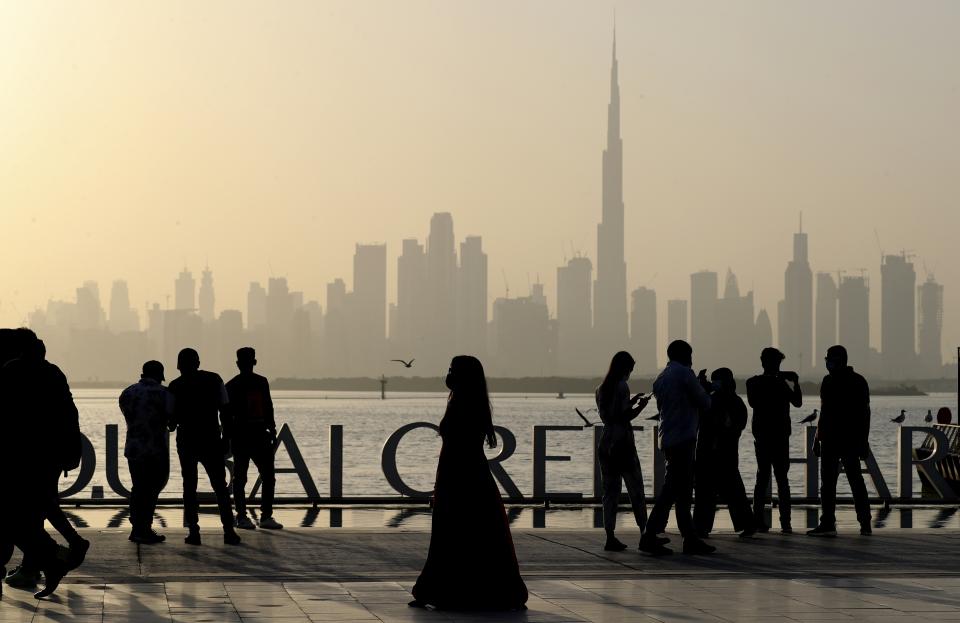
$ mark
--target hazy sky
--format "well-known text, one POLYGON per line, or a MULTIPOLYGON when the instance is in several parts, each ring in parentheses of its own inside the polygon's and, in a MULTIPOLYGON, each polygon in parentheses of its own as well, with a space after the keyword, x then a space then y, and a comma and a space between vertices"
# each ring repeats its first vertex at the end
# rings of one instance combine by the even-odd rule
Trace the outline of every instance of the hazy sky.
POLYGON ((284 2, 7 2, 0 4, 0 205, 2 217, 0 324, 15 324, 50 297, 70 299, 83 279, 98 279, 106 306, 111 280, 128 279, 135 307, 172 295, 174 275, 186 264, 197 274, 206 262, 214 270, 218 307, 244 307, 248 281, 286 274, 292 286, 323 302, 324 284, 340 275, 350 283, 354 242, 387 242, 391 289, 402 237, 425 237, 432 212, 452 211, 457 237, 481 234, 490 260, 490 298, 502 295, 504 269, 513 293, 526 294, 528 279, 543 278, 553 307, 556 268, 574 248, 594 259, 609 78, 612 19, 616 7, 623 117, 628 287, 651 283, 661 300, 688 296, 692 271, 732 268, 774 318, 798 213, 803 210, 814 270, 869 270, 874 302, 879 300, 879 254, 874 227, 886 251, 914 250, 921 281, 925 264, 946 287, 946 347, 960 343, 954 311, 960 308, 960 269, 954 238, 960 228, 960 1, 808 1, 488 2, 284 2))

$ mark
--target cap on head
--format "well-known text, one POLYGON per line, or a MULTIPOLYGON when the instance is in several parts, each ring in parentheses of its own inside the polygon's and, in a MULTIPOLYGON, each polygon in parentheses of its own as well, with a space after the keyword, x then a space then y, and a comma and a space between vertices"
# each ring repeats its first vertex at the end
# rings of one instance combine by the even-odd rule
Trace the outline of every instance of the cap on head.
POLYGON ((773 347, 765 347, 761 353, 761 362, 779 363, 785 359, 785 355, 779 350, 773 347))
POLYGON ((669 360, 681 363, 688 364, 692 363, 692 348, 689 343, 683 340, 675 340, 668 345, 667 354, 669 360))
POLYGON ((160 362, 155 360, 151 360, 144 363, 142 367, 142 378, 150 378, 160 382, 165 381, 164 372, 164 365, 160 362))
POLYGON ((199 369, 200 361, 198 352, 191 348, 184 348, 178 353, 177 368, 182 372, 191 372, 199 369))

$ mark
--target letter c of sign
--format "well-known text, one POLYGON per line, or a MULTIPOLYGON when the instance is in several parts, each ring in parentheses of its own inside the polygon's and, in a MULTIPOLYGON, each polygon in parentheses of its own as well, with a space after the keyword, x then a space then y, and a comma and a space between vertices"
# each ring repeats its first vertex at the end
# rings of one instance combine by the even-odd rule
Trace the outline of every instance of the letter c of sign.
POLYGON ((430 498, 432 491, 418 491, 407 485, 400 476, 397 468, 396 455, 400 442, 404 435, 417 428, 429 428, 439 433, 439 426, 428 422, 414 422, 405 425, 395 431, 384 443, 381 459, 381 465, 383 473, 387 481, 393 489, 403 496, 414 498, 430 498))

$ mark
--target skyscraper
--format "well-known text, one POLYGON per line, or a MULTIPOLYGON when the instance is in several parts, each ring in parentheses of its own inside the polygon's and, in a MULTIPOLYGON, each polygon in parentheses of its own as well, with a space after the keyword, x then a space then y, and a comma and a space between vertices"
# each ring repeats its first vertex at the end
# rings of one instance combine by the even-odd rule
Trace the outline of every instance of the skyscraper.
POLYGON ((423 246, 415 239, 403 239, 402 244, 402 251, 397 261, 397 280, 396 331, 390 335, 391 342, 395 349, 391 356, 401 358, 424 356, 415 346, 422 346, 421 340, 425 334, 427 325, 426 312, 428 303, 427 296, 427 279, 426 256, 423 246))
POLYGON ((688 340, 688 305, 686 300, 680 299, 673 299, 667 301, 667 343, 677 340, 688 340))
POLYGON ((482 239, 478 236, 468 236, 460 246, 460 263, 457 282, 457 343, 459 352, 482 357, 486 351, 488 312, 488 265, 487 256, 482 249, 482 239))
POLYGON ((350 317, 351 325, 351 349, 354 354, 353 359, 361 373, 376 374, 384 357, 387 306, 386 293, 386 279, 387 265, 385 244, 363 245, 357 244, 355 248, 354 263, 354 284, 350 317))
POLYGON ((716 300, 715 333, 713 341, 715 358, 711 360, 714 366, 723 365, 732 369, 737 373, 753 369, 759 357, 757 332, 755 323, 753 291, 741 296, 738 281, 734 273, 729 268, 725 279, 724 296, 716 300))
POLYGON ((801 220, 801 228, 793 237, 793 257, 785 270, 785 292, 778 316, 779 345, 787 358, 787 366, 801 373, 812 367, 813 357, 813 275, 809 264, 807 234, 803 233, 801 220))
POLYGON ((139 317, 135 310, 131 308, 128 289, 127 282, 122 280, 115 280, 111 287, 110 310, 108 325, 111 331, 116 333, 133 332, 139 331, 139 317))
POLYGON ((943 286, 936 282, 933 276, 929 275, 924 283, 918 287, 919 309, 918 344, 919 373, 923 376, 935 378, 942 376, 942 346, 943 298, 943 286))
POLYGON ((595 351, 591 337, 592 325, 591 298, 592 280, 592 262, 586 257, 575 257, 557 269, 557 285, 556 316, 558 328, 558 371, 562 374, 584 375, 597 374, 595 367, 595 351))
POLYGON ((883 259, 881 267, 881 351, 884 376, 889 379, 897 379, 909 377, 915 373, 916 341, 916 274, 913 265, 905 255, 886 255, 883 259))
POLYGON ((185 267, 178 276, 175 282, 175 310, 196 310, 196 282, 191 273, 185 267))
POLYGON ((838 290, 838 333, 839 343, 845 346, 848 352, 850 365, 864 369, 870 366, 869 323, 869 285, 865 276, 859 277, 842 277, 838 290))
POLYGON ((423 357, 429 365, 435 367, 445 364, 455 354, 456 342, 456 285, 457 263, 452 215, 448 213, 437 213, 432 215, 426 253, 427 267, 427 294, 428 306, 426 310, 430 330, 424 337, 426 352, 423 357))
POLYGON ((201 283, 199 291, 199 314, 202 320, 206 323, 214 322, 215 316, 215 298, 212 273, 208 266, 202 271, 201 283))
POLYGON ((265 326, 267 321, 267 292, 259 282, 251 282, 249 287, 247 299, 247 330, 253 330, 265 326))
POLYGON ((639 373, 648 375, 656 372, 658 368, 657 337, 657 302, 655 290, 644 287, 638 287, 631 294, 630 343, 636 363, 635 369, 639 373))
POLYGON ((612 353, 620 349, 626 341, 628 329, 626 265, 624 257, 624 209, 622 181, 623 164, 622 141, 620 134, 620 99, 616 50, 616 41, 614 35, 611 72, 610 101, 608 105, 607 144, 602 156, 602 220, 598 226, 597 247, 597 276, 594 288, 594 324, 597 347, 601 353, 612 353))
POLYGON ((691 275, 690 316, 691 320, 690 335, 690 343, 694 350, 695 363, 703 367, 713 367, 720 364, 720 354, 717 347, 718 274, 714 272, 704 270, 691 275))
POLYGON ((829 273, 819 272, 816 276, 815 331, 815 357, 811 362, 816 367, 822 367, 821 362, 828 348, 837 343, 838 288, 833 278, 829 273))

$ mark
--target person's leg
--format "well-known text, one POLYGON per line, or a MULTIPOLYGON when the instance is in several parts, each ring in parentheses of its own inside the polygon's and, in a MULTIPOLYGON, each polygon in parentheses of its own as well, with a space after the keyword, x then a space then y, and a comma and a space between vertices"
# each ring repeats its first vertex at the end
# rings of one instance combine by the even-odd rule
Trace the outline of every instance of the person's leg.
POLYGON ((169 456, 154 457, 150 460, 149 475, 143 497, 141 501, 141 523, 145 532, 151 532, 158 499, 169 478, 169 456))
POLYGON ((696 538, 696 533, 693 524, 691 512, 694 478, 695 441, 680 445, 672 450, 676 485, 675 492, 675 512, 679 530, 684 539, 696 538))
POLYGON ((245 517, 247 512, 246 505, 246 493, 245 489, 246 485, 250 459, 250 455, 245 443, 236 441, 233 450, 234 457, 233 478, 233 482, 232 486, 237 518, 245 517))
POLYGON ((739 468, 738 461, 738 455, 735 450, 724 455, 723 460, 723 466, 720 478, 720 494, 726 500, 728 508, 735 531, 744 531, 749 535, 755 531, 755 521, 739 468))
POLYGON ((665 452, 665 467, 664 480, 647 522, 644 538, 653 537, 665 531, 670 511, 674 504, 676 496, 676 478, 675 471, 671 464, 670 455, 665 452))
POLYGON ((178 454, 183 484, 183 509, 184 525, 192 530, 198 529, 198 502, 197 497, 198 475, 198 460, 196 455, 185 445, 178 444, 178 454))
POLYGON ((821 501, 822 511, 820 523, 823 527, 835 528, 836 522, 835 512, 836 504, 836 489, 839 472, 840 459, 837 453, 827 444, 821 444, 821 501))
POLYGON ((218 446, 212 451, 204 453, 200 460, 207 474, 216 497, 222 525, 226 533, 232 533, 234 522, 229 491, 226 481, 226 467, 218 446))
POLYGON ((694 507, 693 520, 697 534, 701 536, 710 534, 715 518, 716 506, 718 466, 712 453, 699 452, 696 458, 695 475, 696 502, 694 507))
POLYGON ((274 457, 272 445, 268 442, 264 442, 259 444, 254 453, 252 453, 251 458, 258 470, 261 480, 261 502, 260 506, 261 514, 261 520, 272 517, 276 483, 274 457))
POLYGON ((773 468, 777 484, 777 488, 779 505, 778 508, 781 527, 785 530, 790 530, 792 526, 791 507, 791 494, 788 474, 790 466, 789 457, 789 438, 787 437, 779 441, 774 458, 773 464, 773 468))
POLYGON ((870 528, 871 516, 867 490, 861 469, 861 462, 859 456, 855 453, 845 452, 842 458, 843 467, 850 485, 854 500, 856 510, 857 518, 862 527, 870 528))
POLYGON ((142 517, 143 499, 148 482, 149 475, 141 459, 128 458, 128 467, 131 479, 131 485, 129 501, 130 520, 132 528, 132 535, 139 535, 143 527, 142 522, 142 517))
POLYGON ((622 472, 622 477, 626 485, 628 495, 630 499, 633 512, 637 525, 642 532, 645 529, 647 521, 647 511, 645 497, 644 482, 639 458, 634 448, 629 457, 625 457, 626 464, 622 472))
POLYGON ((758 528, 762 530, 768 528, 765 515, 765 510, 767 495, 770 484, 770 474, 772 467, 766 441, 755 440, 755 446, 757 467, 753 503, 753 510, 755 523, 758 528))

